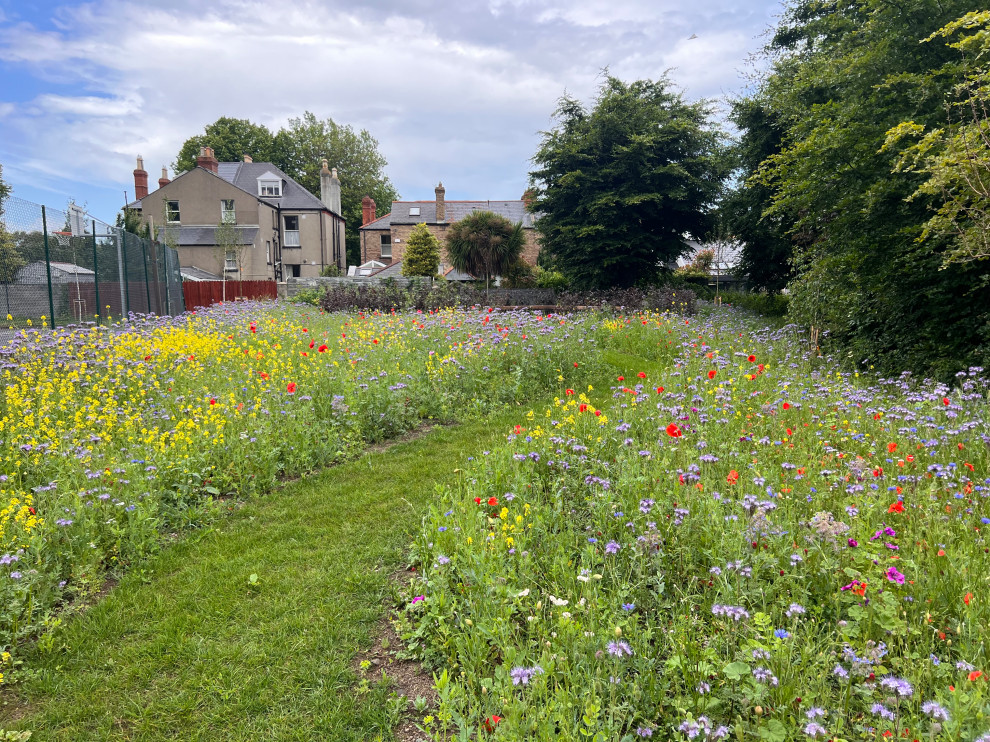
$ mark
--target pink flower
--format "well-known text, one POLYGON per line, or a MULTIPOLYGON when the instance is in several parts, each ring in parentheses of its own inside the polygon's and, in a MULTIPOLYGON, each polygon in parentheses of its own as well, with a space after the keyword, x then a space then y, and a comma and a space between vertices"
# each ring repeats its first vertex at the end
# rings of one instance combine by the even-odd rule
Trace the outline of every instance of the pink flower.
POLYGON ((899 572, 897 570, 895 567, 891 567, 886 571, 885 575, 888 581, 896 583, 900 585, 905 583, 905 576, 899 572))
POLYGON ((425 600, 425 596, 421 595, 417 596, 412 599, 412 604, 414 605, 419 602, 425 600))

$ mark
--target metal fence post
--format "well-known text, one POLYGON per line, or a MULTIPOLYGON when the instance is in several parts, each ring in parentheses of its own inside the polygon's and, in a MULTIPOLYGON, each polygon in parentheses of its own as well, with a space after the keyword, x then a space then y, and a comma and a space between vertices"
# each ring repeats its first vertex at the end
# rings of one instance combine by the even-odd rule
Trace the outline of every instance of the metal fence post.
POLYGON ((164 278, 165 292, 165 310, 164 314, 170 316, 172 315, 172 310, 170 296, 170 288, 171 278, 168 269, 168 258, 167 249, 162 245, 162 261, 164 278))
POLYGON ((41 206, 43 229, 43 236, 47 278, 49 303, 51 316, 50 321, 50 327, 54 330, 56 326, 53 296, 53 292, 51 272, 51 266, 47 225, 47 219, 45 205, 41 206))
POLYGON ((151 305, 150 284, 148 270, 147 241, 142 238, 139 238, 142 246, 145 280, 147 303, 147 310, 149 314, 153 312, 151 305))
POLYGON ((100 303, 99 284, 99 275, 97 253, 96 219, 95 218, 92 222, 93 238, 92 237, 94 267, 94 279, 95 299, 97 306, 97 325, 102 324, 102 308, 100 303))
POLYGON ((123 246, 122 252, 123 258, 124 288, 126 304, 122 312, 125 318, 130 314, 129 287, 129 276, 127 262, 127 242, 126 237, 127 233, 126 230, 121 233, 121 238, 123 246))

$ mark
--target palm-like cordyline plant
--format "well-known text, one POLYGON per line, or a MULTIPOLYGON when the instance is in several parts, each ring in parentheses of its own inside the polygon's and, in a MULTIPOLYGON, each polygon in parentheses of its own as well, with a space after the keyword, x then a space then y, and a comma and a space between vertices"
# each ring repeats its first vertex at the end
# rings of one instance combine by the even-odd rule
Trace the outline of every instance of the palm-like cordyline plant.
POLYGON ((486 284, 486 302, 491 278, 505 274, 511 265, 518 261, 524 244, 524 233, 521 223, 514 224, 504 217, 489 211, 477 211, 450 226, 446 239, 447 252, 451 263, 457 270, 469 273, 479 279, 484 277, 486 284))

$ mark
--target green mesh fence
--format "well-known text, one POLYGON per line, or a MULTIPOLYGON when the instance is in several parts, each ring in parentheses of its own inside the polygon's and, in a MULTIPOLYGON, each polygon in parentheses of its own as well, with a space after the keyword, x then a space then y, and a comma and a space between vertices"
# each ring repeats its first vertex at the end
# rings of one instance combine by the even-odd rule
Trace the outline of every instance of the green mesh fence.
POLYGON ((0 315, 4 318, 0 325, 5 328, 52 326, 56 327, 89 322, 104 324, 132 313, 174 315, 185 311, 178 256, 174 249, 91 218, 80 210, 61 211, 9 196, 0 205, 0 315))

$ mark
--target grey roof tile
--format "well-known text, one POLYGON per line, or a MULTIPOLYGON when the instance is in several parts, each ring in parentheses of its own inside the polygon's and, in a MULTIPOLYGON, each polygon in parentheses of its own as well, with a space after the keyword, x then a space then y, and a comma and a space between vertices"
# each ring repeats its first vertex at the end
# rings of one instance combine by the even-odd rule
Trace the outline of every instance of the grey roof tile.
POLYGON ((225 162, 218 165, 218 176, 240 189, 257 196, 258 192, 257 179, 270 172, 283 178, 282 197, 259 197, 260 200, 283 209, 297 209, 301 210, 312 209, 321 210, 327 208, 320 200, 272 163, 264 162, 225 162))
MULTIPOLYGON (((524 228, 534 228, 537 215, 527 212, 524 200, 501 200, 449 201, 445 202, 445 223, 453 223, 476 211, 491 211, 507 218, 514 223, 522 222, 524 228)), ((360 228, 368 230, 389 228, 393 225, 426 223, 436 225, 436 201, 394 201, 390 213, 360 228), (419 215, 410 215, 410 208, 419 208, 419 215)))

